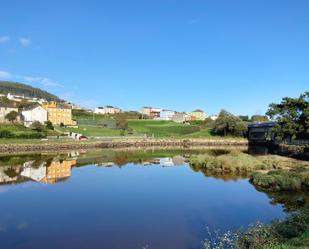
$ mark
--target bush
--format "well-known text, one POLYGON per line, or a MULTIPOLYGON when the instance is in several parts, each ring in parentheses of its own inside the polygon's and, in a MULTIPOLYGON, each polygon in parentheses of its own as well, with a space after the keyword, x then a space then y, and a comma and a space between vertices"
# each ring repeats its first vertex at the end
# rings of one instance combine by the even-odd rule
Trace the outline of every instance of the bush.
POLYGON ((300 168, 292 170, 273 170, 266 173, 262 173, 260 172, 252 174, 250 180, 254 185, 263 189, 267 189, 273 191, 281 191, 306 190, 309 186, 309 169, 304 168, 300 167, 300 168))
POLYGON ((0 138, 13 138, 14 136, 15 135, 11 132, 7 130, 1 130, 0 133, 0 138))
POLYGON ((308 248, 309 240, 309 206, 306 206, 297 212, 290 214, 287 218, 280 220, 273 220, 271 224, 267 225, 259 223, 250 227, 245 231, 239 231, 235 233, 231 233, 229 232, 222 236, 215 238, 217 241, 207 240, 203 241, 203 249, 223 249, 227 248, 242 249, 277 249, 308 248), (226 244, 227 240, 229 244, 226 244))
POLYGON ((36 121, 32 123, 30 128, 33 130, 40 132, 45 131, 45 126, 38 121, 36 121))

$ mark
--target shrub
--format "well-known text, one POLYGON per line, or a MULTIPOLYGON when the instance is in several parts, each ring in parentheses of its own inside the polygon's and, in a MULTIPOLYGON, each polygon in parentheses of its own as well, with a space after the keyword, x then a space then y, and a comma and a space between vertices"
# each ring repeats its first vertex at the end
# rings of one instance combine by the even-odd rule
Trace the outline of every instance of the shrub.
POLYGON ((14 136, 15 135, 11 132, 7 130, 1 130, 0 133, 0 138, 13 138, 14 136))

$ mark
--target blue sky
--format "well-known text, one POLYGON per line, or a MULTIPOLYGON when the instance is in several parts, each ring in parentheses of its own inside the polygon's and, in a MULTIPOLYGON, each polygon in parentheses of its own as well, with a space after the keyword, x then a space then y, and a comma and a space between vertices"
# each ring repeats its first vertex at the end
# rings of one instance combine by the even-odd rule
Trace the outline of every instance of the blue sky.
POLYGON ((6 0, 1 2, 0 46, 0 79, 19 81, 43 88, 78 104, 94 107, 98 105, 115 105, 128 110, 138 110, 143 104, 186 111, 201 108, 211 115, 223 108, 236 114, 251 114, 264 113, 269 103, 279 101, 284 96, 296 96, 309 89, 309 0, 246 0, 242 1, 156 0, 62 1, 6 0))

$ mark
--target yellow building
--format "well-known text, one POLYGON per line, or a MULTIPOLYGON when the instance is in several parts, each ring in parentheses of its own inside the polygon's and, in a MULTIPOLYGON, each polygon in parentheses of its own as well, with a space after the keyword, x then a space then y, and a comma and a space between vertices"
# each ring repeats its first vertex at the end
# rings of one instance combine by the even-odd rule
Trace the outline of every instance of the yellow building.
POLYGON ((48 114, 48 120, 54 125, 61 125, 59 124, 68 125, 76 125, 76 121, 72 120, 72 110, 70 106, 66 104, 62 103, 53 102, 49 102, 49 103, 43 105, 43 109, 44 108, 47 110, 48 114))
POLYGON ((196 110, 190 113, 191 119, 193 121, 195 120, 202 121, 206 119, 206 115, 204 111, 200 110, 196 110))
POLYGON ((63 179, 67 178, 71 176, 71 168, 76 164, 76 160, 64 160, 62 161, 52 161, 50 165, 47 168, 46 176, 42 181, 46 183, 54 183, 62 179, 63 179))

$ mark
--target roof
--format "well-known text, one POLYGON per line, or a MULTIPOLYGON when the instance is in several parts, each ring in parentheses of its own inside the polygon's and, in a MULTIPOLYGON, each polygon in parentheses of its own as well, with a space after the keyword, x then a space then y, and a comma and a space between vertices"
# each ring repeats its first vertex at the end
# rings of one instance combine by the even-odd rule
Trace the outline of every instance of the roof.
POLYGON ((32 110, 38 107, 42 107, 38 104, 34 104, 23 108, 23 111, 27 111, 32 110))
POLYGON ((204 113, 204 111, 200 109, 197 109, 192 112, 200 112, 204 113))
POLYGON ((274 122, 267 122, 265 123, 259 123, 249 124, 248 127, 249 128, 266 127, 273 127, 277 124, 274 122))
POLYGON ((57 108, 62 109, 70 109, 72 108, 68 105, 64 103, 57 103, 57 108))

